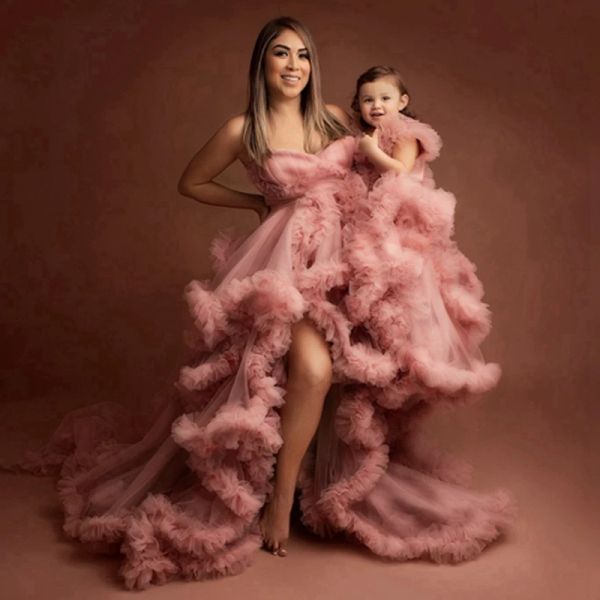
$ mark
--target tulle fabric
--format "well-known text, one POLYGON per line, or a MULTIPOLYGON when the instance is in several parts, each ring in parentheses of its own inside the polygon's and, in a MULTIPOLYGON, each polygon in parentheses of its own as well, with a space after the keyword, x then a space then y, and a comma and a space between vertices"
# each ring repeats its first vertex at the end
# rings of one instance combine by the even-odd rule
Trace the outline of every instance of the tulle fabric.
POLYGON ((365 385, 365 379, 344 377, 328 396, 310 462, 302 478, 303 521, 322 536, 341 531, 350 533, 379 555, 396 560, 426 556, 437 562, 457 562, 474 558, 511 523, 518 513, 513 495, 501 488, 489 494, 471 490, 472 473, 469 463, 434 448, 422 437, 419 424, 437 405, 456 406, 475 401, 496 385, 501 373, 499 364, 486 362, 479 346, 490 330, 490 310, 482 300, 483 286, 475 274, 476 267, 462 254, 452 238, 455 196, 437 187, 429 163, 438 156, 442 141, 430 125, 396 114, 379 125, 380 147, 390 154, 394 144, 416 137, 421 151, 410 173, 380 175, 360 153, 355 154, 354 169, 361 177, 364 188, 353 183, 340 197, 344 223, 343 256, 348 284, 339 307, 351 325, 351 337, 381 356, 380 365, 391 356, 395 368, 375 385, 365 385))
POLYGON ((327 397, 319 428, 303 463, 298 484, 303 522, 321 536, 343 531, 383 556, 396 559, 427 557, 440 563, 472 559, 507 527, 516 514, 516 504, 504 489, 488 495, 469 490, 470 466, 427 445, 419 434, 419 423, 438 403, 461 404, 494 386, 499 376, 499 366, 485 362, 477 347, 489 330, 489 312, 481 300, 483 290, 471 265, 451 241, 453 198, 435 188, 427 161, 438 155, 437 136, 427 125, 403 121, 402 135, 417 134, 424 150, 412 174, 377 181, 355 155, 356 139, 346 136, 314 155, 293 151, 275 151, 264 165, 247 164, 249 174, 272 208, 270 215, 252 234, 239 240, 222 234, 211 245, 216 275, 209 281, 191 281, 184 291, 192 322, 185 336, 191 354, 172 392, 140 415, 112 402, 91 406, 68 415, 44 447, 28 454, 16 467, 36 473, 57 473, 66 533, 97 551, 122 552, 121 574, 128 589, 163 583, 175 577, 195 579, 240 573, 261 545, 258 523, 261 509, 271 495, 275 458, 282 444, 278 409, 285 403, 286 359, 293 324, 308 317, 326 339, 332 356, 335 383, 327 397))

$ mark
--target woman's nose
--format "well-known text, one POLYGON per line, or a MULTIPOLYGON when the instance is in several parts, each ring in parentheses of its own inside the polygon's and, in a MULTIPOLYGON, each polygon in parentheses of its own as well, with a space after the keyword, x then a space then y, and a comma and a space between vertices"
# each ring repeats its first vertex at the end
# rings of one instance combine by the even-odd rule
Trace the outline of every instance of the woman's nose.
POLYGON ((287 69, 294 70, 297 68, 297 64, 296 59, 293 55, 290 55, 288 59, 287 69))

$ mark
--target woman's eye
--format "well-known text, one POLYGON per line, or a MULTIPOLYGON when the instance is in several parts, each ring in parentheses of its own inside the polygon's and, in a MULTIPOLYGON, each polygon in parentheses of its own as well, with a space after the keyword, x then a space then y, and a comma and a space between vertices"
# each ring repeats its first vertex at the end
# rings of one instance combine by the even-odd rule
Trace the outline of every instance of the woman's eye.
POLYGON ((388 96, 384 97, 383 98, 384 101, 390 100, 390 97, 386 97, 388 96))
POLYGON ((307 54, 302 54, 298 56, 302 59, 306 59, 307 60, 309 59, 309 55, 307 54))
POLYGON ((281 50, 275 52, 275 56, 284 56, 288 54, 285 51, 281 50))

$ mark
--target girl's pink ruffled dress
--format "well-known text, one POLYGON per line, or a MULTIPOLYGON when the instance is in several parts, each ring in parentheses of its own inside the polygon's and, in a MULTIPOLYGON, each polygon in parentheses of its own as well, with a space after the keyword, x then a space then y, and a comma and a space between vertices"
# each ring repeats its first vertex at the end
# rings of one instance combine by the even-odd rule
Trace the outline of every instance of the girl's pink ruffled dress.
POLYGON ((473 267, 450 240, 454 197, 434 188, 426 162, 436 156, 440 142, 432 128, 414 121, 402 130, 416 132, 425 150, 410 176, 383 176, 369 192, 368 167, 353 166, 356 142, 352 136, 337 140, 316 155, 284 150, 275 151, 262 167, 248 163, 248 172, 272 209, 267 219, 247 238, 235 241, 220 235, 212 245, 216 276, 210 281, 191 281, 185 292, 194 325, 186 337, 192 353, 171 396, 150 407, 147 421, 116 403, 97 404, 68 414, 43 450, 28 453, 18 467, 36 473, 59 473, 58 487, 65 514, 64 531, 95 550, 123 553, 121 573, 128 588, 141 588, 177 577, 196 579, 240 572, 260 547, 259 514, 271 491, 276 454, 282 443, 278 409, 285 401, 286 364, 292 324, 308 314, 329 342, 335 378, 318 431, 304 461, 299 482, 302 520, 319 535, 346 531, 378 554, 400 560, 425 556, 440 563, 472 559, 506 528, 515 514, 515 503, 503 489, 487 496, 468 489, 469 466, 427 447, 418 435, 417 424, 438 402, 458 403, 492 387, 499 377, 498 365, 485 364, 477 348, 489 329, 489 314, 473 267))

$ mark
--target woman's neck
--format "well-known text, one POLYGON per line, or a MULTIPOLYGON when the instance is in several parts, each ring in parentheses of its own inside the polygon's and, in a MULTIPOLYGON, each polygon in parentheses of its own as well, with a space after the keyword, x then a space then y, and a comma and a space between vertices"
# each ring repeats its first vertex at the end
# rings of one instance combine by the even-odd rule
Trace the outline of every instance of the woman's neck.
POLYGON ((293 98, 280 98, 270 99, 267 117, 267 125, 269 142, 270 148, 281 148, 302 150, 306 150, 306 143, 307 133, 305 128, 304 117, 302 113, 301 106, 300 96, 293 98))
POLYGON ((271 115, 276 118, 280 118, 297 117, 301 112, 301 97, 299 95, 293 98, 281 97, 269 98, 269 108, 268 110, 271 115))

